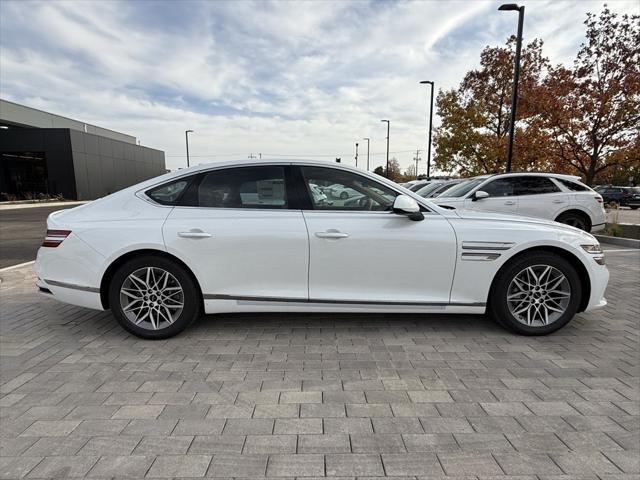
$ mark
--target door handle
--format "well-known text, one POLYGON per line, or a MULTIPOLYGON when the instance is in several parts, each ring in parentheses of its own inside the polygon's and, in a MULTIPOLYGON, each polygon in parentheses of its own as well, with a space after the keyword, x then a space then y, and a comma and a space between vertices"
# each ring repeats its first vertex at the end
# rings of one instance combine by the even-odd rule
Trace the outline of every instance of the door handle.
POLYGON ((557 204, 564 203, 565 203, 564 200, 558 199, 556 199, 551 202, 557 204))
POLYGON ((346 233, 340 232, 336 230, 328 230, 330 231, 321 232, 317 232, 315 233, 316 237, 320 238, 335 239, 348 238, 349 235, 346 233))
POLYGON ((505 201, 504 204, 507 205, 514 205, 517 203, 514 201, 505 201))
POLYGON ((177 234, 178 236, 184 238, 208 238, 212 236, 211 234, 198 229, 193 229, 189 231, 179 232, 177 234))

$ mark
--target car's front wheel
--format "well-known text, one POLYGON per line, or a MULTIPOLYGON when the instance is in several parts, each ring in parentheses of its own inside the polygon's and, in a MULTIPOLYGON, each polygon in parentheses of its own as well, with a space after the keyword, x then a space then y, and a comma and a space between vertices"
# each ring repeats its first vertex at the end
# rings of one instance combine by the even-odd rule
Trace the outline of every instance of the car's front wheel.
POLYGON ((109 303, 114 315, 123 328, 136 336, 147 339, 164 339, 175 335, 182 331, 199 316, 201 303, 197 287, 190 273, 178 263, 166 258, 150 255, 131 260, 120 267, 115 273, 109 286, 109 303))
POLYGON ((543 335, 551 333, 561 328, 571 320, 579 307, 581 296, 581 288, 580 279, 575 269, 567 260, 553 253, 541 252, 527 255, 513 261, 500 271, 493 284, 490 296, 490 311, 493 317, 504 326, 518 333, 526 335, 543 335))

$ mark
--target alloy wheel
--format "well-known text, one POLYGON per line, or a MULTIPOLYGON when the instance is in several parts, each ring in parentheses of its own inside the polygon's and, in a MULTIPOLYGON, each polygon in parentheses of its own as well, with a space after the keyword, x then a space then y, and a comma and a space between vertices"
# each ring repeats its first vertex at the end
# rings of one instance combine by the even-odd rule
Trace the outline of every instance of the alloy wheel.
POLYGON ((564 314, 569 305, 571 297, 571 286, 565 275, 555 267, 548 265, 532 265, 520 271, 512 280, 507 291, 507 303, 510 312, 517 321, 528 326, 545 326, 555 322, 564 314))
POLYGON ((150 330, 158 330, 166 327, 178 319, 184 307, 184 291, 176 277, 166 270, 156 267, 145 267, 136 270, 127 276, 120 289, 120 305, 124 314, 129 321, 135 325, 150 330))

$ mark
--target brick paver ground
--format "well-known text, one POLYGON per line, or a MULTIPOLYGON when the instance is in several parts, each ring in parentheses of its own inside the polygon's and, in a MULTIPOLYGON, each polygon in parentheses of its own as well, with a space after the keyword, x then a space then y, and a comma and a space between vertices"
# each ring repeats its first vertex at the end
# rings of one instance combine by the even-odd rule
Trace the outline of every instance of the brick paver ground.
POLYGON ((564 330, 547 337, 523 337, 509 334, 484 318, 468 316, 374 315, 227 315, 206 317, 178 338, 158 342, 143 341, 125 333, 108 314, 66 306, 34 294, 32 273, 27 269, 1 273, 0 478, 65 478, 336 477, 459 478, 545 480, 638 479, 640 454, 639 387, 640 253, 613 251, 607 257, 613 277, 607 294, 610 304, 605 310, 580 315, 564 330))

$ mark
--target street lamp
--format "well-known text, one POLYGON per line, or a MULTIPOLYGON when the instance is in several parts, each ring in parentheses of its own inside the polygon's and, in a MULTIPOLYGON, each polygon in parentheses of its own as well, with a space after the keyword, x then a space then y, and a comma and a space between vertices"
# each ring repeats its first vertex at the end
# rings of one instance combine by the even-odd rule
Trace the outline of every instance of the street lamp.
POLYGON ((429 125, 428 138, 427 163, 427 179, 430 179, 430 169, 431 155, 432 133, 432 126, 433 110, 434 88, 434 81, 420 81, 420 84, 428 84, 431 86, 430 107, 429 125))
POLYGON ((187 162, 187 167, 189 167, 190 166, 189 161, 189 151, 188 134, 190 133, 194 133, 194 131, 192 130, 186 130, 185 133, 186 150, 187 162))
POLYGON ((386 177, 389 178, 389 144, 390 124, 390 120, 381 120, 381 122, 386 122, 387 124, 387 128, 386 147, 386 177))
POLYGON ((507 150, 507 157, 506 172, 510 172, 511 169, 515 122, 516 118, 516 110, 518 95, 518 84, 520 68, 523 24, 525 7, 514 4, 503 4, 497 9, 501 11, 518 11, 518 24, 513 81, 509 131, 507 150))
POLYGON ((369 154, 370 142, 370 138, 366 138, 362 138, 367 141, 367 171, 369 171, 369 154))
POLYGON ((357 168, 358 162, 358 142, 356 142, 355 145, 355 165, 357 168))

